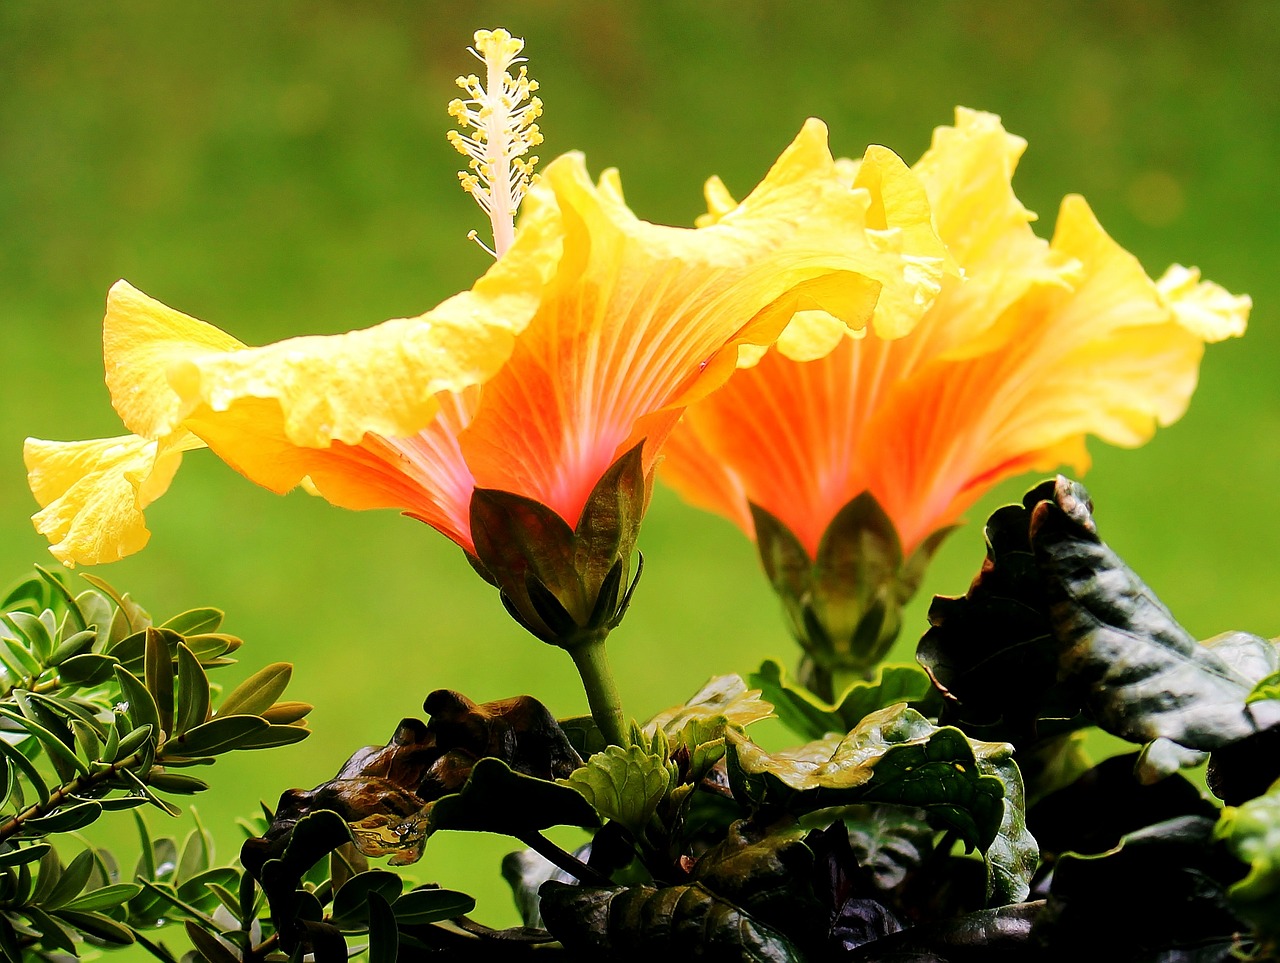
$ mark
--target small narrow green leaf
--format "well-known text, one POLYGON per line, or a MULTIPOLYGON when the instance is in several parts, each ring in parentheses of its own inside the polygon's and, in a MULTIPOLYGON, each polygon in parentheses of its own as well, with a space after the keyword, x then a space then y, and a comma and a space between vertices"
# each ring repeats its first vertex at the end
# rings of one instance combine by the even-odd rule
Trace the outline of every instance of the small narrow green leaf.
POLYGON ((47 626, 40 617, 20 611, 0 614, 0 617, 9 623, 29 645, 31 654, 34 658, 35 669, 37 673, 53 651, 54 645, 53 638, 47 626))
POLYGON ((158 734, 160 729, 159 712, 154 699, 144 684, 134 675, 118 665, 115 670, 115 676, 121 688, 127 707, 126 711, 134 729, 149 726, 158 734))
POLYGON ((201 825, 193 807, 192 813, 196 820, 196 827, 189 832, 182 846, 176 877, 179 881, 185 881, 211 868, 213 857, 213 841, 211 836, 201 825))
POLYGON ((218 715, 209 721, 191 729, 181 736, 167 741, 161 749, 161 757, 171 754, 187 756, 204 755, 214 755, 237 748, 242 743, 265 732, 271 725, 256 715, 218 715))
POLYGON ((90 630, 85 630, 69 636, 55 646, 47 660, 49 666, 58 666, 74 656, 87 653, 96 639, 96 634, 90 630))
POLYGON ((44 834, 71 832, 88 826, 102 814, 103 808, 99 802, 91 800, 74 805, 61 807, 49 815, 27 819, 26 829, 44 834))
POLYGON ((334 894, 331 913, 333 923, 343 929, 362 929, 367 919, 368 895, 375 891, 391 904, 401 897, 403 882, 399 875, 385 870, 373 869, 353 876, 334 894))
POLYGON ((145 634, 144 671, 145 686, 152 697, 157 708, 161 738, 173 733, 175 675, 170 648, 160 633, 154 629, 148 629, 145 634))
POLYGON ((42 842, 36 842, 29 845, 18 847, 16 843, 7 843, 2 845, 4 851, 0 851, 0 869, 14 867, 39 860, 52 849, 50 844, 42 842))
POLYGON ((66 685, 77 686, 90 686, 99 684, 110 678, 117 661, 114 657, 95 653, 86 653, 70 657, 58 666, 60 680, 66 685))
POLYGON ((193 728, 207 721, 209 717, 210 701, 210 689, 208 679, 199 661, 184 641, 177 645, 177 685, 176 690, 177 708, 174 735, 181 736, 193 728))
POLYGON ((218 710, 218 716, 245 715, 258 715, 276 702, 286 689, 292 673, 292 664, 283 662, 278 662, 267 666, 252 675, 235 688, 222 702, 218 710))
POLYGON ((0 705, 0 715, 15 720, 35 738, 51 759, 61 762, 71 769, 87 776, 90 771, 87 763, 80 759, 64 742, 61 738, 43 726, 19 713, 0 705))
POLYGON ((63 906, 79 895, 87 883, 94 865, 94 856, 91 850, 82 850, 67 866, 46 898, 42 901, 44 905, 54 909, 63 906))
POLYGON ((304 725, 271 725, 267 728, 236 745, 235 749, 240 751, 273 748, 298 743, 310 736, 311 730, 304 725))
POLYGON ((37 564, 35 568, 40 577, 46 582, 54 595, 62 600, 74 631, 84 631, 89 625, 76 599, 72 594, 61 577, 53 572, 37 564))
POLYGON ((3 649, 9 657, 5 661, 16 667, 15 676, 36 679, 43 671, 43 665, 37 660, 29 649, 16 639, 6 637, 0 640, 3 644, 3 649))
POLYGON ((136 896, 143 888, 137 883, 116 883, 90 890, 64 904, 65 909, 88 912, 100 912, 114 909, 136 896))
POLYGON ((127 945, 135 942, 133 930, 101 913, 95 912, 85 912, 64 908, 56 911, 53 915, 70 925, 109 944, 118 945, 127 945))
POLYGON ((150 616, 138 605, 131 598, 128 593, 119 593, 116 589, 103 579, 90 573, 85 573, 81 576, 89 583, 112 599, 118 607, 117 611, 126 624, 129 633, 138 632, 151 624, 150 616))
POLYGON ((212 934, 203 929, 193 921, 185 921, 184 926, 188 937, 203 959, 209 963, 240 963, 240 959, 212 934))
POLYGON ((201 607, 192 609, 174 616, 164 622, 160 627, 170 630, 181 635, 191 635, 216 632, 220 626, 224 617, 224 612, 216 608, 208 607, 201 607))
POLYGON ((391 904, 377 890, 369 890, 367 908, 369 939, 368 963, 397 963, 399 956, 399 928, 391 904))
POLYGON ((40 906, 28 905, 19 910, 41 934, 40 945, 47 950, 60 950, 75 957, 77 949, 75 939, 70 930, 62 923, 51 916, 40 906))
POLYGON ((475 908, 476 902, 471 896, 461 892, 431 886, 414 889, 400 897, 392 906, 396 921, 402 925, 422 925, 452 919, 468 914, 475 908))
POLYGON ((31 761, 15 746, 11 744, 6 740, 0 739, 0 751, 18 770, 35 791, 42 805, 49 803, 50 793, 47 783, 31 761))
POLYGON ((155 732, 152 726, 144 725, 130 732, 119 740, 116 750, 111 757, 111 762, 118 762, 134 754, 154 738, 155 732))

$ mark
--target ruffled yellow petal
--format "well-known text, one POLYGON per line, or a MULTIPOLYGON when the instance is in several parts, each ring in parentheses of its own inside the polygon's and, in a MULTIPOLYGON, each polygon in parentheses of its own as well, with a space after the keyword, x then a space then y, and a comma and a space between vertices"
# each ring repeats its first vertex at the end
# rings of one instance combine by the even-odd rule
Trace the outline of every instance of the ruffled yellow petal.
POLYGON ((29 486, 42 508, 32 519, 37 531, 50 539, 52 554, 69 567, 75 564, 98 564, 116 560, 141 549, 150 538, 142 511, 167 489, 180 464, 183 452, 202 447, 202 443, 189 433, 181 432, 160 442, 134 435, 70 443, 27 439, 23 448, 29 486))
POLYGON ((640 222, 625 206, 614 172, 593 186, 581 163, 558 162, 547 169, 541 183, 555 195, 564 224, 564 255, 538 313, 502 371, 485 386, 475 419, 459 440, 478 485, 522 493, 544 502, 573 523, 595 481, 620 452, 646 437, 649 461, 685 405, 710 390, 731 374, 741 345, 771 343, 797 311, 822 310, 842 321, 842 330, 864 327, 884 286, 903 283, 904 263, 900 230, 868 230, 871 191, 851 189, 838 178, 822 124, 811 120, 751 195, 707 227, 691 230, 640 222))
POLYGON ((1172 265, 1156 283, 1158 291, 1173 310, 1179 323, 1206 342, 1212 343, 1231 337, 1238 337, 1244 333, 1252 304, 1251 298, 1246 295, 1234 296, 1215 283, 1201 280, 1199 269, 1172 265))

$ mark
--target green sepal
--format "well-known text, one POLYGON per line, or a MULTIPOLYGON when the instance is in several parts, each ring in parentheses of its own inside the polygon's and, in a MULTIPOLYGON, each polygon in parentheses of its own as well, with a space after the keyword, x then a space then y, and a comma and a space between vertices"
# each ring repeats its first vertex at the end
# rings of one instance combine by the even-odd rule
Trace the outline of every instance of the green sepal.
POLYGON ((942 529, 931 534, 907 559, 892 519, 869 491, 857 495, 837 512, 822 535, 815 555, 811 558, 801 541, 775 516, 756 504, 750 504, 759 554, 768 579, 781 600, 793 634, 806 653, 806 684, 823 698, 831 699, 844 689, 843 681, 866 675, 884 658, 900 632, 902 607, 915 595, 929 561, 952 529, 942 529))
POLYGON ((526 496, 496 489, 476 488, 470 502, 470 524, 475 550, 467 558, 500 591, 502 601, 515 620, 543 642, 570 648, 588 639, 600 639, 618 624, 627 608, 636 582, 628 577, 641 521, 649 503, 653 475, 643 472, 642 441, 616 460, 593 487, 574 529, 551 508, 526 496))

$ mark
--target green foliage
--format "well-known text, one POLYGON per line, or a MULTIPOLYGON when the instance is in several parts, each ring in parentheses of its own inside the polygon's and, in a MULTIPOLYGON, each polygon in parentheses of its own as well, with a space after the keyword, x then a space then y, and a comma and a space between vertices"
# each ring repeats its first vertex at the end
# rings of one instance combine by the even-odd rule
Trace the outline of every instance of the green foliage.
POLYGON ((222 612, 211 608, 192 609, 157 625, 138 603, 95 576, 84 576, 90 587, 75 595, 63 574, 41 569, 8 592, 0 608, 0 785, 0 956, 18 962, 32 953, 80 955, 83 944, 105 946, 149 942, 141 932, 174 920, 205 920, 218 902, 218 893, 239 879, 236 869, 215 865, 211 837, 198 822, 180 846, 172 837, 152 837, 136 808, 152 806, 173 817, 183 811, 167 797, 189 796, 209 788, 205 780, 174 770, 213 763, 223 753, 295 742, 309 734, 303 721, 311 706, 298 702, 275 722, 258 714, 273 711, 288 679, 288 665, 273 666, 240 685, 218 707, 206 672, 234 663, 228 656, 242 645, 238 638, 221 632, 222 612), (114 856, 104 849, 72 845, 69 834, 87 827, 108 812, 135 810, 142 854, 132 875, 122 874, 114 856))
POLYGON ((1259 935, 1276 948, 1280 948, 1280 782, 1272 785, 1267 793, 1236 807, 1226 807, 1215 829, 1215 837, 1225 841, 1235 855, 1249 866, 1248 874, 1228 887, 1228 898, 1234 911, 1254 927, 1259 935))

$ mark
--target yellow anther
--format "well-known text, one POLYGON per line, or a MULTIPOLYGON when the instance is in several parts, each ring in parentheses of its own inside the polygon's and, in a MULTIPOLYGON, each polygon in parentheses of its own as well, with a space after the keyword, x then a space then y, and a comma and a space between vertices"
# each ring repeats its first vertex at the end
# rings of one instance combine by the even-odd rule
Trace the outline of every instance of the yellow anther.
POLYGON ((483 84, 476 75, 460 76, 456 82, 470 97, 451 101, 447 112, 469 133, 448 132, 449 142, 468 159, 469 172, 460 172, 460 184, 473 196, 490 217, 494 236, 494 250, 500 256, 514 239, 514 215, 536 176, 532 170, 539 160, 528 152, 544 140, 535 120, 542 115, 542 100, 530 95, 539 88, 537 82, 529 78, 521 56, 525 41, 500 28, 476 31, 470 52, 486 65, 486 78, 483 84))

